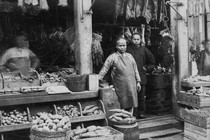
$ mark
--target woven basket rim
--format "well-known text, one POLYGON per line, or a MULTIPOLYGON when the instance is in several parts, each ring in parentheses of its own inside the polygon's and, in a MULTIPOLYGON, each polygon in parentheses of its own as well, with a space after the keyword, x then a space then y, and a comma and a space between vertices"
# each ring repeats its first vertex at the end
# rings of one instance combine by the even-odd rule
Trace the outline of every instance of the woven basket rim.
POLYGON ((53 137, 66 137, 67 136, 69 131, 71 131, 71 128, 67 129, 63 130, 65 131, 59 132, 45 132, 36 130, 32 128, 31 127, 30 133, 37 136, 44 137, 52 138, 53 137))

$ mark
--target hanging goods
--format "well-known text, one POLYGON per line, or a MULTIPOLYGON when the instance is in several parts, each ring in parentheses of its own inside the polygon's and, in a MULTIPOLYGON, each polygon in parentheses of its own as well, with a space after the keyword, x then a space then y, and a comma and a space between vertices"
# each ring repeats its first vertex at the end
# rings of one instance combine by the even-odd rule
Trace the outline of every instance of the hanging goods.
POLYGON ((68 6, 68 4, 67 0, 59 0, 58 6, 62 6, 63 7, 68 6))
POLYGON ((23 4, 23 0, 18 0, 18 6, 21 6, 22 8, 23 4))
POLYGON ((40 9, 44 10, 48 10, 49 8, 47 1, 48 0, 40 0, 40 9))

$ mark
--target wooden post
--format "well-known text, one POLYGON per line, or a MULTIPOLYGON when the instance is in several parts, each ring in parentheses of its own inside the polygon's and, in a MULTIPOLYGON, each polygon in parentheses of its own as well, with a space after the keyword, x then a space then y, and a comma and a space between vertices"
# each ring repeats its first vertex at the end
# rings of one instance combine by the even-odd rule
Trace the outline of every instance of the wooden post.
POLYGON ((174 53, 175 62, 173 72, 173 93, 172 97, 173 109, 173 113, 177 116, 179 116, 179 107, 177 103, 177 95, 178 93, 181 89, 180 81, 185 77, 189 75, 189 56, 188 37, 187 18, 186 12, 187 6, 187 0, 173 0, 173 2, 182 2, 183 4, 184 5, 179 7, 174 6, 184 19, 185 20, 177 20, 177 14, 172 8, 171 11, 171 30, 172 34, 174 37, 175 38, 174 53))
POLYGON ((77 74, 88 74, 92 73, 93 66, 92 65, 91 45, 92 41, 92 16, 90 12, 88 12, 88 11, 91 6, 91 0, 74 0, 74 15, 75 35, 76 33, 75 40, 75 50, 76 66, 77 74))

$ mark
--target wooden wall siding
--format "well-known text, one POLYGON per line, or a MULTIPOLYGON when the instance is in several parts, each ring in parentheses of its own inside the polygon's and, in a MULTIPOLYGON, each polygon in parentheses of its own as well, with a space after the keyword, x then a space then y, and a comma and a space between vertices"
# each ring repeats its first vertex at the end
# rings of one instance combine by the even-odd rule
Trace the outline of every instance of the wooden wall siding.
POLYGON ((179 107, 177 103, 177 95, 180 90, 180 83, 181 79, 189 75, 189 56, 188 39, 188 35, 187 18, 186 12, 187 8, 188 0, 173 0, 173 2, 181 2, 185 5, 184 6, 178 7, 174 6, 182 16, 185 19, 183 20, 177 20, 177 15, 173 9, 171 7, 171 30, 172 34, 175 38, 174 51, 174 55, 175 61, 173 73, 173 95, 172 99, 173 107, 173 112, 178 118, 179 116, 179 107))

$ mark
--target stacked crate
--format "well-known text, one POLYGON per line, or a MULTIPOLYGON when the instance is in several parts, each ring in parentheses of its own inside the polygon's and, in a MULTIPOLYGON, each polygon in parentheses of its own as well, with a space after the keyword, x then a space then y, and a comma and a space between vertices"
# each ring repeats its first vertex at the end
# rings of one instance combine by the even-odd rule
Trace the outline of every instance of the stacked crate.
MULTIPOLYGON (((181 107, 180 111, 180 115, 181 117, 184 121, 184 140, 209 140, 210 138, 210 95, 204 95, 188 94, 187 91, 180 91, 178 97, 178 103, 179 103, 189 108, 183 108, 181 107)), ((203 90, 209 90, 208 87, 209 85, 210 87, 210 82, 202 82, 198 81, 200 82, 183 82, 181 83, 183 88, 188 89, 195 87, 197 88, 202 87, 203 87, 203 90)))

